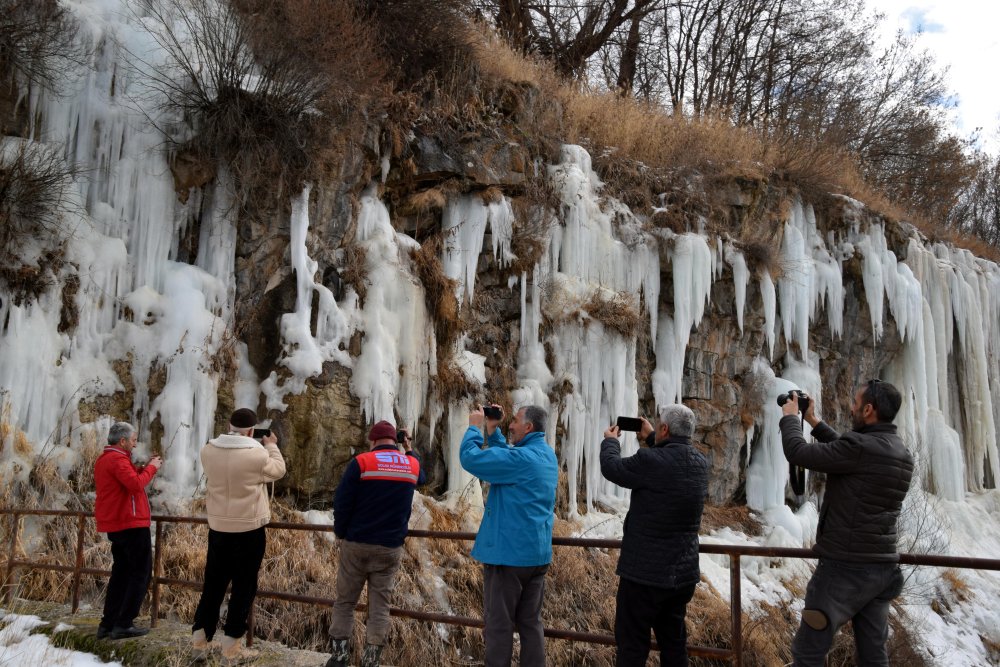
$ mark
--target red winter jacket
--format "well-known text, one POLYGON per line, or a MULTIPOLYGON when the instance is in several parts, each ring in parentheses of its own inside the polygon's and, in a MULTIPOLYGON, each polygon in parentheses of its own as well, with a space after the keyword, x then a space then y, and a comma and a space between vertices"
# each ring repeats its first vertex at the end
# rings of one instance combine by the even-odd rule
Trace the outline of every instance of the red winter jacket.
POLYGON ((94 476, 96 490, 95 515, 98 532, 110 533, 133 528, 150 527, 150 508, 145 489, 157 471, 155 466, 148 465, 139 470, 131 461, 130 454, 117 447, 108 445, 95 463, 94 476))

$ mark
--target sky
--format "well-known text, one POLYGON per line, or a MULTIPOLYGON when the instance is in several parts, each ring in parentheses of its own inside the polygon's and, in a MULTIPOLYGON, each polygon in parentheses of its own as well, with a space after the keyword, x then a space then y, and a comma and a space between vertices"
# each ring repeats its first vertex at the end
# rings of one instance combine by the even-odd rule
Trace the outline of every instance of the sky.
POLYGON ((995 84, 995 68, 1000 61, 1000 3, 993 0, 867 0, 868 6, 885 14, 884 28, 888 37, 900 29, 908 33, 922 31, 917 44, 931 51, 939 65, 948 67, 947 81, 958 102, 956 124, 960 134, 966 136, 980 126, 983 148, 995 154, 1000 152, 1000 86, 995 84))

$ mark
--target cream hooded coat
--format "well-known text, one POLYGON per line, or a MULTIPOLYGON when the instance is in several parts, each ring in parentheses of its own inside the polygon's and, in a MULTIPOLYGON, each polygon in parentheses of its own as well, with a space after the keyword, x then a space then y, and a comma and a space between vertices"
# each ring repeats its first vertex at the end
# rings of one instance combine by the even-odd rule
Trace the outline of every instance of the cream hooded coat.
POLYGON ((207 490, 207 517, 210 528, 217 531, 234 533, 251 531, 266 525, 271 518, 266 483, 282 478, 286 471, 284 459, 276 445, 264 446, 255 439, 241 435, 225 434, 211 440, 202 448, 200 456, 205 473, 207 490))

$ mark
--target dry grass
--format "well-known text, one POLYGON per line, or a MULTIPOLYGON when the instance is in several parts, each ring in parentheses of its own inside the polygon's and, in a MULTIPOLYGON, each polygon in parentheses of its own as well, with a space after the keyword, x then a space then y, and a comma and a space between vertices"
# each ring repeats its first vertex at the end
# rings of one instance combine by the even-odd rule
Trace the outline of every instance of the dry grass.
POLYGON ((702 519, 701 530, 702 534, 724 527, 730 527, 741 531, 748 536, 760 535, 762 525, 758 519, 752 516, 749 508, 744 505, 729 504, 725 505, 716 505, 705 503, 702 519))
POLYGON ((950 569, 946 569, 941 572, 941 578, 950 588, 952 593, 958 601, 965 601, 970 597, 971 593, 968 585, 956 570, 950 569))
POLYGON ((583 310, 595 320, 600 322, 608 329, 615 331, 628 340, 634 337, 644 321, 642 314, 639 309, 636 296, 625 292, 619 292, 609 296, 601 292, 594 292, 590 298, 583 306, 583 310))

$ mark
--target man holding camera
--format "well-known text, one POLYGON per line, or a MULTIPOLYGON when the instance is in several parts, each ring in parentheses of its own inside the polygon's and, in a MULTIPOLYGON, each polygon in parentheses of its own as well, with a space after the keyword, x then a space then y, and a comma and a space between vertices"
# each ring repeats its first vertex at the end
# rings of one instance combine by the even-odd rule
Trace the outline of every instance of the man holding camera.
POLYGON ((384 420, 374 424, 369 433, 370 451, 357 456, 349 463, 335 492, 334 503, 334 532, 338 539, 339 551, 336 596, 330 630, 332 641, 332 655, 325 667, 348 667, 351 653, 349 643, 353 631, 355 606, 367 581, 368 587, 368 618, 366 624, 366 645, 362 654, 361 667, 377 667, 390 627, 389 601, 401 561, 415 487, 427 481, 419 459, 412 449, 412 441, 408 430, 397 431, 393 424, 384 420))
POLYGON ((898 517, 912 478, 914 463, 893 422, 903 400, 894 385, 875 379, 856 390, 850 412, 853 430, 841 435, 816 417, 812 400, 805 407, 804 418, 812 427, 812 434, 820 443, 806 443, 798 416, 800 392, 789 392, 780 425, 785 456, 791 464, 828 474, 814 549, 820 558, 807 588, 801 624, 791 646, 795 667, 822 667, 837 630, 848 621, 852 621, 858 664, 868 666, 887 666, 888 615, 891 601, 901 592, 903 583, 896 546, 898 517))
POLYGON ((162 463, 160 456, 153 456, 145 466, 137 466, 132 463, 131 454, 137 443, 137 431, 128 422, 115 422, 108 432, 108 443, 95 463, 94 474, 96 493, 94 513, 98 532, 107 533, 111 546, 113 565, 107 589, 103 616, 97 630, 97 638, 123 639, 145 635, 149 629, 134 627, 133 622, 139 611, 149 583, 152 565, 150 525, 150 508, 145 488, 152 480, 162 463))
POLYGON ((611 426, 604 433, 600 456, 602 475, 613 483, 632 490, 630 507, 625 519, 623 540, 616 572, 620 578, 616 604, 615 631, 618 667, 640 667, 645 666, 650 648, 650 630, 655 631, 663 665, 687 666, 685 614, 700 578, 698 537, 707 489, 708 467, 706 459, 691 443, 696 421, 695 413, 682 404, 662 407, 656 431, 644 418, 638 436, 649 445, 629 457, 621 458, 619 426, 611 426))
POLYGON ((231 413, 229 432, 209 441, 202 449, 200 455, 206 481, 206 505, 209 528, 207 555, 202 593, 195 613, 192 631, 192 649, 196 656, 203 656, 215 634, 226 589, 233 583, 221 647, 223 659, 227 665, 239 661, 242 654, 241 640, 247 629, 247 619, 257 591, 259 570, 266 548, 265 526, 271 519, 266 484, 282 478, 286 470, 284 459, 277 446, 277 437, 268 430, 255 431, 257 416, 253 410, 242 408, 231 413))
POLYGON ((469 415, 469 426, 461 442, 460 461, 465 470, 490 484, 482 520, 471 555, 484 564, 484 635, 486 667, 508 667, 512 661, 514 628, 521 639, 520 666, 536 667, 545 665, 544 635, 541 614, 545 576, 552 559, 552 538, 558 469, 555 453, 545 440, 546 411, 538 406, 521 407, 508 428, 513 446, 509 446, 498 426, 503 418, 502 407, 495 405, 478 409, 469 415))

